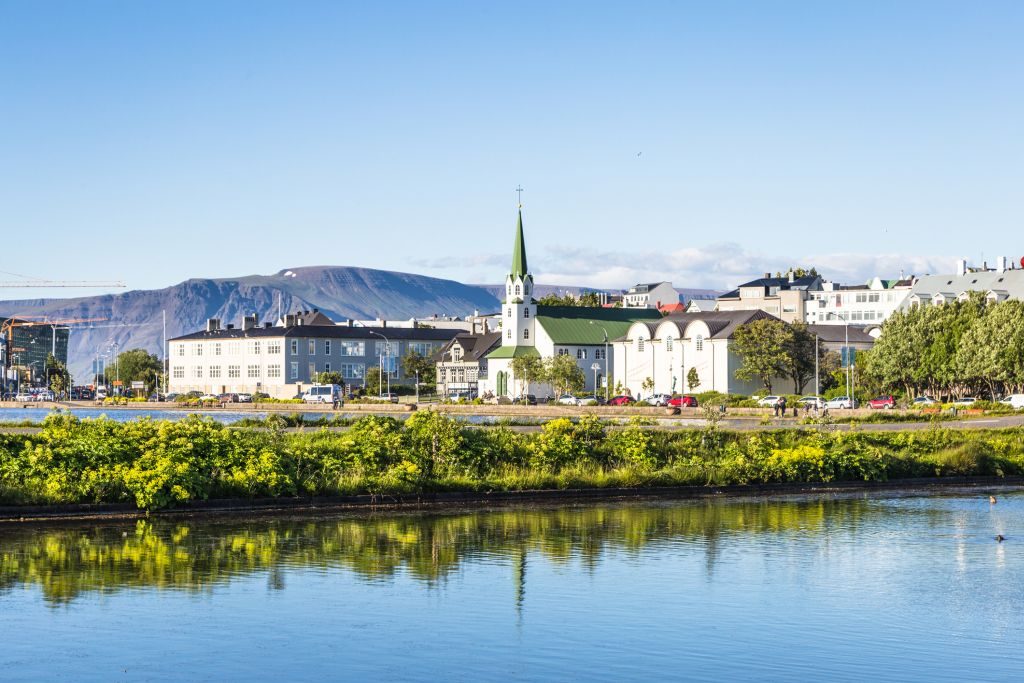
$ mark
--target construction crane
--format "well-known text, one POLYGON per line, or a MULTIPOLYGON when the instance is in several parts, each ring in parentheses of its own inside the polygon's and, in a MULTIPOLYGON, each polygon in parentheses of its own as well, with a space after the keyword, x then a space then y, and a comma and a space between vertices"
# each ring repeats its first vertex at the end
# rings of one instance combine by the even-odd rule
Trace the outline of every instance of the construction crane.
POLYGON ((122 281, 72 281, 50 280, 26 280, 24 281, 14 281, 0 282, 0 288, 125 288, 126 284, 122 281))

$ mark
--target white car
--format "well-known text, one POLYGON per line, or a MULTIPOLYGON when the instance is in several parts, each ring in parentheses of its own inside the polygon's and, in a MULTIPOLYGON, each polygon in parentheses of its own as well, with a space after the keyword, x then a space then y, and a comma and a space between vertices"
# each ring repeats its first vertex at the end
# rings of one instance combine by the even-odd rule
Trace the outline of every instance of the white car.
POLYGON ((978 399, 973 397, 963 397, 952 402, 952 405, 964 407, 972 405, 978 401, 978 399))
POLYGON ((769 395, 771 396, 766 396, 758 400, 757 405, 763 407, 771 407, 778 403, 781 397, 774 395, 769 395))
POLYGON ((1001 404, 1008 405, 1016 409, 1024 409, 1024 394, 1013 394, 1006 397, 1000 401, 1001 404))
POLYGON ((856 407, 856 401, 847 396, 841 396, 832 399, 826 402, 825 407, 829 409, 851 409, 856 407))
POLYGON ((564 394, 557 400, 558 404, 563 405, 567 405, 578 406, 582 403, 578 398, 570 394, 564 394))
POLYGON ((799 399, 798 402, 799 407, 807 407, 812 408, 816 407, 820 409, 824 407, 826 402, 822 397, 816 396, 806 396, 799 399))
POLYGON ((204 394, 199 397, 199 401, 203 402, 212 401, 219 401, 219 397, 215 395, 209 394, 204 394))
POLYGON ((35 397, 31 394, 22 392, 24 393, 19 393, 15 396, 14 400, 18 402, 31 402, 35 400, 35 397))
POLYGON ((938 401, 928 396, 919 396, 912 401, 912 406, 916 407, 936 405, 938 401))
POLYGON ((672 397, 667 394, 654 394, 649 397, 645 399, 648 404, 654 406, 667 406, 668 402, 672 397))

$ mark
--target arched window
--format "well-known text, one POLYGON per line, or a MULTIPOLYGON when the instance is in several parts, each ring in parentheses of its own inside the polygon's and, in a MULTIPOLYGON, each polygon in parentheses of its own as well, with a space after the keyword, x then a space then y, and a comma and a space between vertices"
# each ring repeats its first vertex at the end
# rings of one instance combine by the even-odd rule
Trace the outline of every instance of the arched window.
POLYGON ((673 338, 671 335, 666 338, 666 351, 672 352, 673 348, 673 338))
POLYGON ((510 306, 507 310, 507 317, 512 317, 512 309, 510 306))
POLYGON ((516 296, 520 296, 520 289, 521 291, 520 285, 516 285, 515 288, 515 294, 516 296))
POLYGON ((510 340, 512 339, 512 331, 513 330, 509 329, 506 334, 506 338, 510 340))
POLYGON ((507 295, 511 296, 512 292, 512 290, 511 285, 507 285, 507 295))
POLYGON ((523 338, 525 339, 529 339, 529 329, 524 329, 523 334, 523 338))
POLYGON ((645 348, 645 345, 644 340, 642 337, 637 339, 637 348, 638 352, 644 352, 645 348))
POLYGON ((524 308, 524 318, 529 318, 530 316, 530 311, 528 306, 524 308))
POLYGON ((703 351, 703 345, 704 339, 702 335, 698 334, 695 341, 695 347, 696 351, 703 351))

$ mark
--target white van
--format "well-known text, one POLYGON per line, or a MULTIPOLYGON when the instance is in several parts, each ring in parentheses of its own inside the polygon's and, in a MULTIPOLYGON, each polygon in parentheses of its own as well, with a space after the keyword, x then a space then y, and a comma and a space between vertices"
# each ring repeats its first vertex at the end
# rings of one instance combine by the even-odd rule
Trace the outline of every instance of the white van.
POLYGON ((106 387, 101 387, 96 388, 95 394, 96 400, 102 400, 107 398, 108 394, 106 387))
POLYGON ((1024 408, 1024 394, 1013 394, 1000 401, 1000 403, 1011 406, 1016 409, 1020 409, 1024 408))
POLYGON ((330 385, 319 385, 311 387, 302 395, 302 400, 306 403, 332 403, 341 396, 342 389, 339 385, 334 384, 330 385))

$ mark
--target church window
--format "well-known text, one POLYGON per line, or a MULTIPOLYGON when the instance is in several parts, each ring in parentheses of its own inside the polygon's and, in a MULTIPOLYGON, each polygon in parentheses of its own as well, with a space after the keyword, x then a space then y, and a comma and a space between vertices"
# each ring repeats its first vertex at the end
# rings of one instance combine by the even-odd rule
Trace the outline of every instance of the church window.
POLYGON ((512 338, 512 332, 511 330, 507 330, 506 337, 507 339, 511 340, 512 338))
POLYGON ((515 295, 518 296, 520 295, 521 291, 520 292, 521 288, 520 285, 516 285, 515 288, 515 295))
POLYGON ((696 337, 695 344, 696 351, 703 351, 703 345, 704 339, 702 335, 698 334, 696 337))
POLYGON ((524 318, 529 318, 530 316, 530 314, 529 307, 525 307, 524 310, 524 318))
POLYGON ((523 334, 523 338, 525 339, 529 339, 529 329, 524 329, 523 334))
POLYGON ((666 339, 666 351, 672 352, 673 348, 673 340, 672 336, 668 336, 666 339))
POLYGON ((510 306, 507 310, 507 317, 512 317, 512 309, 510 306))
POLYGON ((644 338, 639 338, 637 341, 637 348, 638 352, 644 352, 645 348, 644 338))

